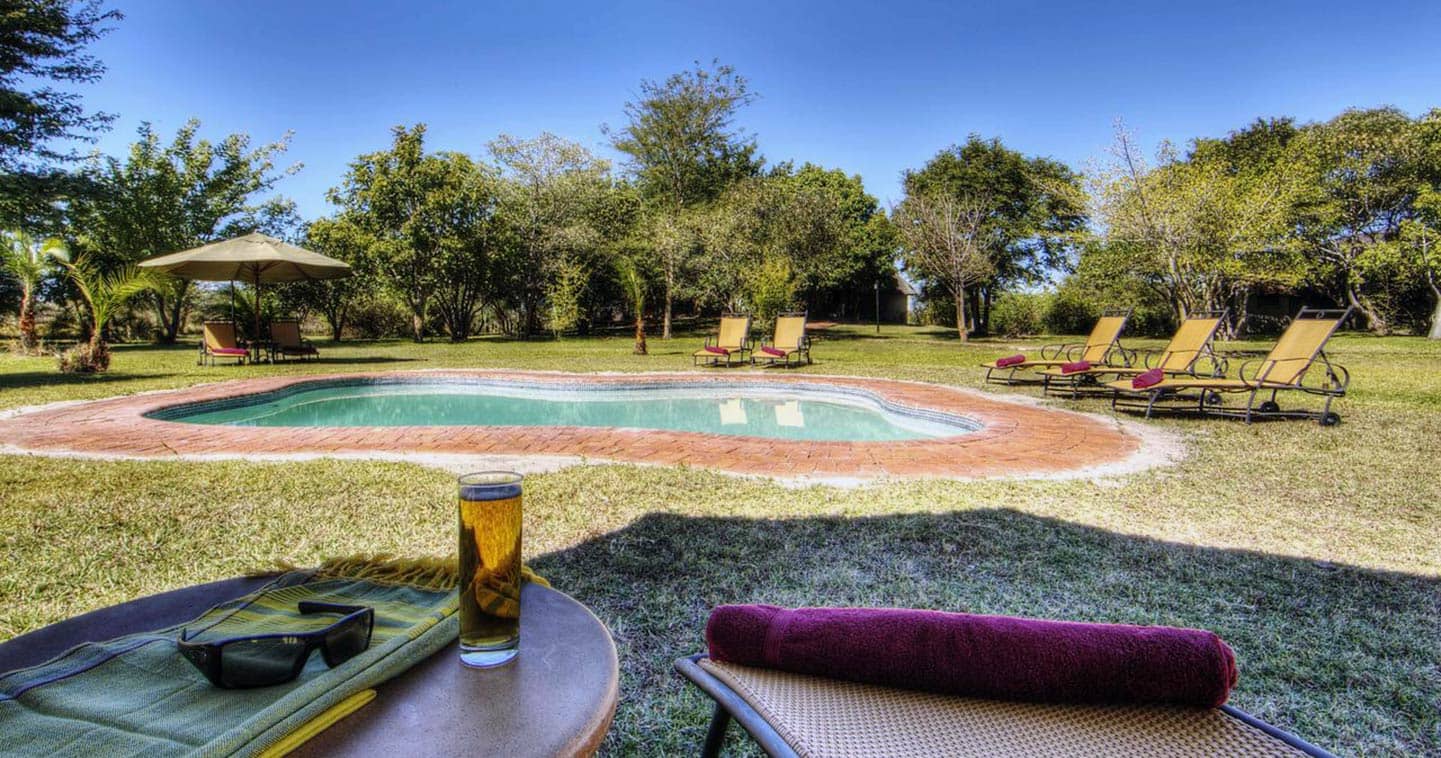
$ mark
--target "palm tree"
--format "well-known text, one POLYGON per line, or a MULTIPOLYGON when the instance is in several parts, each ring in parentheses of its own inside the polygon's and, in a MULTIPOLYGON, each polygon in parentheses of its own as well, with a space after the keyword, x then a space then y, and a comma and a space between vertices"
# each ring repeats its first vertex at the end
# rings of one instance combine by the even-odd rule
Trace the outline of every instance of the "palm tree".
POLYGON ((644 355, 648 354, 644 324, 644 313, 647 291, 647 283, 643 274, 633 260, 623 256, 615 263, 624 294, 634 311, 635 319, 635 342, 633 353, 637 355, 644 355))
POLYGON ((69 366, 74 370, 84 372, 105 371, 109 364, 108 345, 105 340, 105 329, 112 317, 130 299, 157 286, 159 282, 153 273, 138 268, 131 263, 107 272, 88 258, 71 255, 63 249, 50 257, 64 268, 79 292, 90 315, 89 342, 72 359, 69 366))
POLYGON ((39 346, 36 324, 36 292, 41 281, 51 268, 52 256, 65 250, 60 240, 49 238, 39 241, 24 231, 5 231, 0 234, 0 270, 9 273, 20 282, 22 296, 19 313, 19 327, 21 351, 28 354, 35 352, 39 346))

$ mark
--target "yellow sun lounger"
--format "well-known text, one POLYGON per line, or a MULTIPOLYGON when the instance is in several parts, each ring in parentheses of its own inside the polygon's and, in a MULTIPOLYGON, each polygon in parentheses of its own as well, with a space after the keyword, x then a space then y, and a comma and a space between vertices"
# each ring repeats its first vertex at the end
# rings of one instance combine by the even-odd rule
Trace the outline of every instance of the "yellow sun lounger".
POLYGON ((1167 345, 1159 353, 1147 351, 1141 364, 1124 367, 1098 365, 1086 370, 1067 373, 1060 367, 1052 367, 1042 372, 1044 394, 1063 388, 1076 398, 1085 387, 1098 387, 1098 376, 1112 376, 1118 379, 1131 377, 1158 367, 1165 375, 1220 376, 1225 374, 1226 362, 1214 354, 1210 345, 1228 312, 1224 311, 1192 314, 1183 321, 1167 345))
POLYGON ((756 352, 752 354, 752 360, 758 357, 768 361, 771 366, 779 362, 788 367, 792 364, 790 359, 795 358, 797 366, 803 358, 806 364, 811 364, 810 347, 810 339, 806 334, 806 323, 807 315, 803 313, 781 314, 777 319, 773 338, 769 341, 764 340, 756 352))
POLYGON ((208 321, 203 324, 203 339, 201 345, 199 363, 214 365, 217 358, 235 358, 240 363, 245 363, 249 356, 249 351, 238 343, 234 324, 230 322, 208 321))
POLYGON ((1205 378, 1189 376, 1171 376, 1154 385, 1139 389, 1133 387, 1131 379, 1123 379, 1106 384, 1115 391, 1112 404, 1116 408, 1144 409, 1147 418, 1157 409, 1239 417, 1248 423, 1257 418, 1307 418, 1326 426, 1337 424, 1341 418, 1330 410, 1333 399, 1344 396, 1349 382, 1349 374, 1344 367, 1332 363, 1323 352, 1325 344, 1350 314, 1352 310, 1302 308, 1267 356, 1241 365, 1235 378, 1205 378), (1276 397, 1283 391, 1294 391, 1324 397, 1324 405, 1320 411, 1300 410, 1282 411, 1276 397), (1227 408, 1222 405, 1223 394, 1244 393, 1248 395, 1245 408, 1227 408), (1307 385, 1307 376, 1316 377, 1309 369, 1319 364, 1324 370, 1324 376, 1307 385))
POLYGON ((693 362, 697 365, 720 365, 723 361, 726 366, 732 365, 732 358, 737 362, 745 362, 752 349, 750 336, 751 318, 747 316, 722 316, 717 334, 707 338, 704 347, 693 354, 693 362))
POLYGON ((1119 345, 1119 339, 1131 314, 1130 309, 1116 311, 1107 311, 1096 322, 1091 333, 1084 344, 1062 344, 1043 346, 1040 350, 1041 359, 1037 360, 1028 359, 1011 365, 1001 366, 994 361, 981 365, 988 370, 983 381, 1010 385, 1035 382, 1041 380, 1018 379, 1017 374, 1022 371, 1036 371, 1082 360, 1095 364, 1122 367, 1132 365, 1134 354, 1119 345), (1003 373, 1005 378, 997 377, 1003 373))

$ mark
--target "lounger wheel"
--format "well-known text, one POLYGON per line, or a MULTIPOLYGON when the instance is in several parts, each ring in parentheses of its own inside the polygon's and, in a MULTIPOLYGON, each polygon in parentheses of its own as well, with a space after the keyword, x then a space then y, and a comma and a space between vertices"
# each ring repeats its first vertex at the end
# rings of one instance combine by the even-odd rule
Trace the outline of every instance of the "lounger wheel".
POLYGON ((1280 412, 1280 408, 1278 403, 1269 399, 1260 404, 1258 411, 1262 413, 1272 414, 1280 412))
POLYGON ((1327 412, 1323 414, 1319 420, 1320 426, 1337 426, 1341 421, 1339 414, 1332 412, 1327 412))
POLYGON ((1203 394, 1203 400, 1206 405, 1220 405, 1222 402, 1222 398, 1219 392, 1212 390, 1206 390, 1203 394))

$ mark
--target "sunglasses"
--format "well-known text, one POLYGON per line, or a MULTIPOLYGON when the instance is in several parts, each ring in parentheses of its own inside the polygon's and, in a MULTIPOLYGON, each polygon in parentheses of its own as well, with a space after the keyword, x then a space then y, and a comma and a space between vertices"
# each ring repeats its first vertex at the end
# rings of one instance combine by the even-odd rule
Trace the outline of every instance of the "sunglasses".
POLYGON ((369 645, 373 629, 374 611, 369 607, 302 601, 297 605, 300 614, 333 613, 346 615, 326 628, 306 632, 248 635, 201 643, 191 640, 200 633, 190 634, 183 628, 176 644, 183 656, 218 687, 236 689, 272 686, 297 679, 314 649, 319 648, 326 664, 333 668, 365 650, 369 645))

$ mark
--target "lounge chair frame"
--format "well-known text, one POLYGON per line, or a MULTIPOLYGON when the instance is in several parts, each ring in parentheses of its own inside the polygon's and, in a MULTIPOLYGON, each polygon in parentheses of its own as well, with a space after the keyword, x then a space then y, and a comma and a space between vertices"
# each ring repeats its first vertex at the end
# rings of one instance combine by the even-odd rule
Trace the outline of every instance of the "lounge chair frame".
MULTIPOLYGON (((1032 371, 1051 365, 1080 360, 1089 346, 1089 342, 1048 345, 1040 347, 1041 360, 1037 361, 1026 361, 1014 366, 1002 367, 988 366, 983 382, 1010 386, 1044 384, 1044 377, 1030 378, 1019 376, 1022 371, 1032 371), (1004 378, 997 378, 997 372, 1004 372, 1004 378)), ((1107 347, 1102 360, 1106 365, 1117 364, 1128 367, 1134 363, 1137 353, 1122 346, 1120 342, 1120 337, 1133 312, 1133 308, 1110 308, 1103 310, 1097 321, 1107 318, 1123 318, 1122 325, 1107 347)))
POLYGON ((1241 386, 1209 387, 1199 384, 1194 387, 1157 387, 1153 389, 1113 392, 1112 409, 1142 410, 1148 419, 1157 411, 1180 413, 1193 412, 1202 415, 1243 419, 1247 423, 1267 419, 1298 419, 1313 420, 1324 427, 1338 424, 1341 418, 1331 410, 1333 400, 1345 395, 1350 382, 1349 371, 1342 365, 1331 362, 1323 347, 1353 312, 1354 308, 1330 309, 1303 307, 1291 321, 1334 319, 1334 324, 1304 367, 1300 369, 1293 384, 1268 381, 1278 362, 1265 357, 1248 359, 1238 367, 1237 376, 1241 386), (1324 401, 1320 410, 1282 410, 1278 402, 1279 392, 1290 391, 1322 397, 1324 401), (1245 407, 1226 407, 1223 403, 1223 394, 1247 394, 1245 407), (1306 379, 1318 364, 1324 369, 1324 377, 1319 384, 1306 385, 1306 379))
MULTIPOLYGON (((693 354, 693 365, 698 366, 702 365, 717 366, 723 363, 727 367, 754 361, 753 352, 754 345, 751 337, 752 319, 750 314, 725 313, 721 315, 722 323, 726 319, 745 319, 744 337, 738 348, 726 354, 693 354), (734 357, 735 363, 731 363, 734 357)), ((716 334, 707 336, 701 351, 708 347, 717 347, 721 336, 719 326, 716 334)))
POLYGON ((269 325, 271 338, 270 343, 270 359, 272 363, 278 358, 287 360, 291 357, 298 357, 303 361, 309 358, 319 361, 319 352, 312 342, 301 335, 299 331, 300 320, 293 318, 272 320, 269 325), (275 338, 275 328, 276 324, 295 324, 299 343, 294 346, 283 346, 275 338))
POLYGON ((779 362, 788 369, 792 366, 791 360, 792 356, 796 357, 795 366, 799 366, 803 356, 805 365, 811 365, 811 339, 807 331, 806 322, 808 318, 808 312, 801 311, 777 314, 777 326, 781 318, 800 318, 802 322, 802 332, 797 345, 794 349, 789 349, 784 357, 766 355, 763 349, 767 347, 774 347, 774 329, 770 339, 762 338, 758 357, 756 352, 751 353, 751 358, 753 365, 758 358, 768 361, 768 365, 774 365, 779 362))
POLYGON ((1091 370, 1058 377, 1049 372, 1042 372, 1042 393, 1049 395, 1067 391, 1071 399, 1077 399, 1083 394, 1104 396, 1113 392, 1098 381, 1098 377, 1109 375, 1121 376, 1132 375, 1161 366, 1167 375, 1213 378, 1224 376, 1230 363, 1214 351, 1213 342, 1229 313, 1229 308, 1218 311, 1207 311, 1190 314, 1177 329, 1178 334, 1186 321, 1202 318, 1214 319, 1215 323, 1200 347, 1181 370, 1164 369, 1165 364, 1175 351, 1168 350, 1170 344, 1160 349, 1131 351, 1131 361, 1124 367, 1105 366, 1095 367, 1091 370), (1197 370, 1202 365, 1210 367, 1208 371, 1197 370), (1135 366, 1137 356, 1142 364, 1135 366))
POLYGON ((199 348, 197 364, 203 366, 207 365, 214 366, 217 359, 226 358, 237 358, 237 365, 242 365, 251 359, 248 349, 245 355, 218 355, 212 351, 206 332, 209 327, 216 325, 224 325, 229 327, 237 349, 244 349, 243 341, 239 339, 236 324, 230 321, 207 321, 202 324, 202 333, 199 348))
MULTIPOLYGON (((724 741, 726 730, 732 720, 736 721, 766 754, 774 758, 798 758, 798 753, 785 741, 776 728, 729 686, 700 666, 698 662, 708 656, 704 654, 697 654, 676 660, 675 667, 679 674, 696 686, 715 702, 713 714, 701 752, 702 758, 718 758, 724 741)), ((1332 754, 1293 735, 1232 706, 1222 705, 1219 710, 1236 719, 1314 758, 1335 758, 1332 754)))

